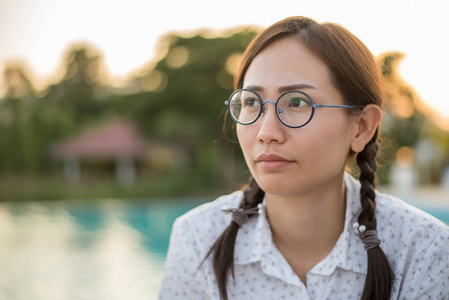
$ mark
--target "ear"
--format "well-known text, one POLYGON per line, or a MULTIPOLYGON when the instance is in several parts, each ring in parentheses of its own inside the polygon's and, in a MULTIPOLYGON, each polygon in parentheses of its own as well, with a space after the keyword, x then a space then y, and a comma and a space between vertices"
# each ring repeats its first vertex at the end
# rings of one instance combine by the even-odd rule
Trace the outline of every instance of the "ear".
POLYGON ((362 151, 367 143, 371 140, 374 135, 376 130, 378 127, 381 120, 382 113, 378 105, 370 104, 365 106, 361 114, 354 117, 354 124, 353 139, 351 145, 352 151, 357 153, 362 151))

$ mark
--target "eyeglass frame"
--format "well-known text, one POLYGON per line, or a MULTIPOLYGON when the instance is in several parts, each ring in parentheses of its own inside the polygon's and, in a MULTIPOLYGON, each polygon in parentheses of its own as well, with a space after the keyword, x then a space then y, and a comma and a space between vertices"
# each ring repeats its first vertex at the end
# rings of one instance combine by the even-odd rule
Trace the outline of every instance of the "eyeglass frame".
POLYGON ((285 92, 281 94, 275 102, 271 100, 267 99, 268 100, 263 101, 261 96, 256 92, 250 89, 238 89, 233 92, 230 96, 228 100, 223 103, 228 106, 228 110, 231 117, 236 123, 243 125, 250 125, 256 122, 260 117, 262 113, 265 113, 265 106, 264 108, 265 103, 270 103, 275 106, 276 114, 281 123, 287 127, 292 128, 300 128, 305 126, 310 123, 314 115, 315 109, 316 108, 328 107, 333 108, 363 109, 365 107, 363 106, 339 105, 331 105, 315 104, 312 98, 306 93, 302 91, 294 90, 285 92), (298 126, 291 126, 285 123, 281 118, 279 114, 278 105, 280 99, 285 95, 291 93, 295 93, 293 92, 299 93, 307 97, 310 101, 312 107, 312 111, 310 117, 307 122, 302 125, 298 126), (231 100, 234 95, 239 92, 243 92, 245 91, 251 92, 256 95, 259 101, 260 105, 260 109, 258 114, 256 118, 252 121, 248 123, 243 123, 237 120, 233 115, 231 109, 231 100))

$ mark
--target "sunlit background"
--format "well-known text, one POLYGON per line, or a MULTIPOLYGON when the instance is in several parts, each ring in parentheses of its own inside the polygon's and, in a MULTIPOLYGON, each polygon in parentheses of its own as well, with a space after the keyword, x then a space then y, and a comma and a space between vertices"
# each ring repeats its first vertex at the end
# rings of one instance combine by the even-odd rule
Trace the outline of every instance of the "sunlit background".
POLYGON ((449 26, 447 22, 448 1, 407 1, 381 0, 373 2, 359 1, 277 1, 264 6, 256 0, 194 1, 18 0, 0 0, 0 247, 0 299, 155 299, 159 288, 171 225, 175 218, 192 207, 238 188, 246 181, 248 174, 233 133, 232 122, 226 122, 223 103, 232 90, 232 79, 246 45, 262 28, 291 15, 309 16, 321 22, 328 21, 339 23, 350 30, 370 48, 381 66, 386 90, 379 175, 380 188, 422 208, 444 222, 449 223, 449 78, 449 26))
POLYGON ((118 83, 143 66, 159 59, 157 48, 160 36, 172 31, 182 33, 194 32, 201 28, 219 30, 253 24, 265 27, 282 18, 292 15, 303 15, 312 17, 319 21, 330 21, 342 24, 357 36, 376 54, 392 50, 403 52, 407 55, 400 67, 403 78, 412 85, 429 106, 446 118, 446 127, 449 122, 449 90, 445 88, 447 80, 446 71, 449 67, 449 27, 446 21, 449 3, 443 0, 428 2, 423 0, 401 1, 382 0, 371 3, 356 1, 280 1, 278 7, 262 7, 259 1, 241 1, 233 0, 215 3, 211 8, 208 2, 196 1, 155 1, 132 0, 128 1, 84 0, 76 1, 30 0, 4 1, 0 1, 0 11, 2 46, 0 50, 0 61, 1 67, 13 60, 21 62, 26 66, 36 87, 42 89, 50 82, 59 81, 61 74, 62 55, 72 43, 83 41, 91 44, 103 55, 105 75, 110 82, 118 83))

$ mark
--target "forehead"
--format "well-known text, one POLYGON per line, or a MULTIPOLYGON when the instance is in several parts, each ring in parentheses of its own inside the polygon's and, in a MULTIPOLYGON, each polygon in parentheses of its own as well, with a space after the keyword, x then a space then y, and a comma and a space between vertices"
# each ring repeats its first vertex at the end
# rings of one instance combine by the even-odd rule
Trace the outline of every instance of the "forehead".
POLYGON ((297 39, 292 37, 288 37, 275 42, 264 49, 256 56, 250 65, 245 75, 243 86, 261 86, 267 89, 299 84, 305 84, 319 88, 330 84, 329 69, 327 65, 319 59, 317 55, 308 49, 297 39))

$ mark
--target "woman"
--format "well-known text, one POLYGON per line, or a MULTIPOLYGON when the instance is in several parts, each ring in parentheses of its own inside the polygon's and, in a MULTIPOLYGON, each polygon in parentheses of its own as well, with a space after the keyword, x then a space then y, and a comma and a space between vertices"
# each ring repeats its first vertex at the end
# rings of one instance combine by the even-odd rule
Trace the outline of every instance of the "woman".
POLYGON ((178 219, 173 228, 160 295, 161 299, 449 299, 449 228, 441 222, 393 197, 375 191, 376 156, 378 151, 377 139, 381 114, 382 94, 379 69, 370 51, 355 37, 339 25, 327 23, 320 24, 308 18, 294 17, 280 21, 268 28, 255 38, 246 50, 236 82, 237 89, 226 103, 237 126, 237 136, 252 177, 244 192, 236 192, 194 209, 178 219), (360 170, 359 181, 345 173, 346 165, 355 157, 360 170))

